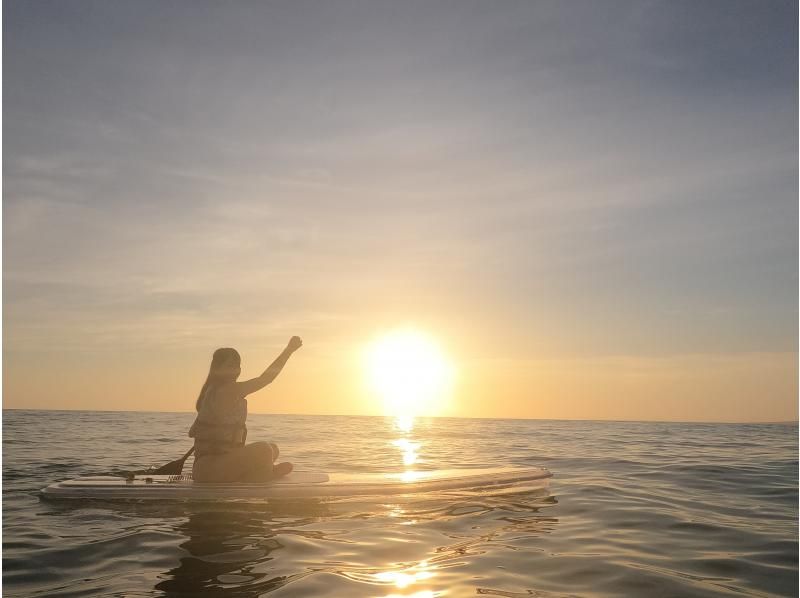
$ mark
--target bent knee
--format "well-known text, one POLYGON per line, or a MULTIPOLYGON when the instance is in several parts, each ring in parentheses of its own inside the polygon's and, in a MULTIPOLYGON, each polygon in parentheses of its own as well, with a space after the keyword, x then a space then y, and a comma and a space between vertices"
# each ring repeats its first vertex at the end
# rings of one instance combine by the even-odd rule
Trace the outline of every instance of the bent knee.
POLYGON ((268 459, 273 459, 273 448, 271 444, 267 442, 260 441, 251 444, 248 448, 255 453, 258 457, 268 459))

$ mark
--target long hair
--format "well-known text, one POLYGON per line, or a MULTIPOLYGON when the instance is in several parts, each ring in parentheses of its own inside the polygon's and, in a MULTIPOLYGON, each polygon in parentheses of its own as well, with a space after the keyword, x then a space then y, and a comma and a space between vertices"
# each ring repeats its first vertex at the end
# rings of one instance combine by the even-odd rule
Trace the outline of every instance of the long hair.
POLYGON ((196 402, 196 410, 199 412, 208 387, 220 381, 218 371, 220 367, 230 359, 234 359, 237 366, 242 362, 239 354, 234 348, 220 348, 215 351, 213 355, 207 379, 203 385, 196 402))

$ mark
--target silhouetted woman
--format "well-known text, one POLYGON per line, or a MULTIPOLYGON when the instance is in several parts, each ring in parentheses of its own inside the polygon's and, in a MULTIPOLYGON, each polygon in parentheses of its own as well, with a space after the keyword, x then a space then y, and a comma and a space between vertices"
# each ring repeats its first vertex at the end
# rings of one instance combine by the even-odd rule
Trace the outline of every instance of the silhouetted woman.
POLYGON ((292 469, 292 463, 273 464, 280 453, 276 444, 265 442, 255 442, 245 445, 247 408, 246 396, 261 389, 273 381, 281 371, 291 355, 302 346, 301 338, 294 336, 280 355, 259 377, 242 382, 237 382, 241 369, 241 360, 237 350, 230 348, 221 348, 214 352, 208 376, 197 400, 196 407, 198 414, 189 432, 189 436, 195 438, 195 458, 192 472, 194 480, 200 482, 257 482, 266 481, 289 473, 292 469))

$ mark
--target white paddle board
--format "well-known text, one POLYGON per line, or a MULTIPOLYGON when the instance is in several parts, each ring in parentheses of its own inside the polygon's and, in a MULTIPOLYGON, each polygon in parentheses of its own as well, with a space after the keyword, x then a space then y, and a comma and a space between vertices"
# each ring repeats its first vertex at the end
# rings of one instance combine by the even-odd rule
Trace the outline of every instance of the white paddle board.
POLYGON ((527 489, 545 488, 552 474, 545 468, 532 467, 528 468, 504 467, 505 468, 457 469, 433 471, 412 471, 382 474, 355 474, 296 471, 275 481, 263 483, 195 483, 190 475, 170 476, 156 475, 150 476, 140 475, 131 480, 120 477, 106 476, 84 477, 52 484, 41 491, 45 498, 123 500, 205 500, 338 497, 349 496, 384 496, 453 490, 508 489, 520 484, 527 489))

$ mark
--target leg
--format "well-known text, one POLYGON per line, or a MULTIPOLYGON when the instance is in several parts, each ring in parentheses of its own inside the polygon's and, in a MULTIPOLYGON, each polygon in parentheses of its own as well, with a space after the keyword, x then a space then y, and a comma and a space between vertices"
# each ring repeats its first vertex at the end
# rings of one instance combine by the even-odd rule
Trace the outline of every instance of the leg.
POLYGON ((266 481, 272 477, 273 464, 272 449, 268 443, 262 442, 257 442, 219 455, 209 455, 201 457, 195 460, 193 468, 193 478, 199 482, 223 483, 249 481, 266 481))
POLYGON ((277 446, 273 444, 264 442, 255 442, 221 455, 209 455, 195 459, 193 470, 193 478, 199 482, 221 483, 240 482, 264 482, 288 474, 292 469, 292 463, 282 463, 273 465, 274 461, 277 456, 277 446))
POLYGON ((272 477, 275 478, 286 475, 293 470, 293 464, 286 462, 275 464, 280 453, 278 445, 274 443, 270 443, 272 450, 273 468, 272 477))
POLYGON ((273 475, 273 465, 274 459, 272 447, 270 443, 262 442, 255 442, 244 447, 242 451, 247 452, 246 469, 239 481, 248 482, 263 482, 272 479, 273 475))
POLYGON ((292 471, 293 465, 287 462, 276 464, 274 463, 279 453, 277 445, 273 443, 257 442, 245 447, 245 450, 250 449, 256 452, 257 457, 252 460, 253 465, 244 475, 241 481, 252 482, 265 482, 286 475, 292 471))

